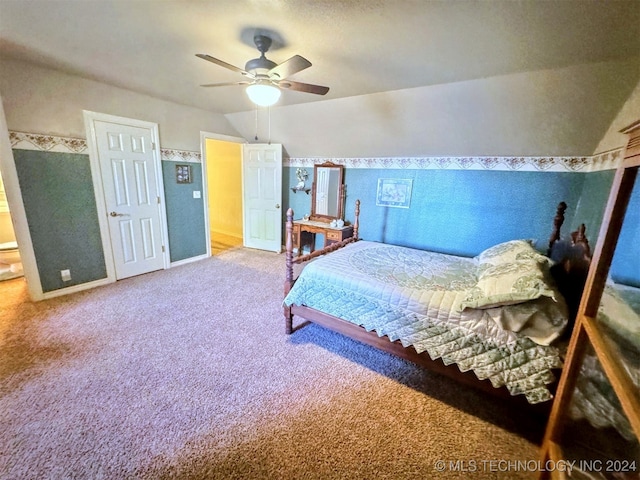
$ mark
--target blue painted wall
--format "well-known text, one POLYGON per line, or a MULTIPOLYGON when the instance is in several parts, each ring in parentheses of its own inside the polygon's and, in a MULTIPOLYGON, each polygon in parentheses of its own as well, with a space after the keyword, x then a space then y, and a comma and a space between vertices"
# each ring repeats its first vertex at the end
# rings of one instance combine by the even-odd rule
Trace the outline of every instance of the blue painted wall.
MULTIPOLYGON (((43 292, 48 292, 62 288, 106 278, 107 274, 102 246, 88 155, 14 149, 13 153, 17 170, 43 292), (59 271, 70 269, 72 281, 63 282, 59 271)), ((203 199, 193 199, 193 190, 202 191, 202 165, 192 163, 193 184, 177 184, 175 178, 175 162, 162 162, 170 248, 171 262, 206 254, 206 241, 203 199)))
POLYGON ((583 174, 584 180, 579 202, 572 220, 572 225, 573 229, 577 228, 581 223, 585 223, 586 227, 587 237, 589 239, 592 250, 595 248, 604 212, 608 199, 615 171, 612 170, 583 174))
MULTIPOLYGON (((364 239, 402 245, 465 256, 474 256, 491 245, 516 238, 535 239, 537 248, 545 252, 557 204, 564 200, 568 205, 562 230, 563 236, 567 236, 584 222, 591 247, 595 249, 615 170, 586 173, 528 172, 440 170, 345 169, 346 193, 346 219, 353 222, 355 199, 361 200, 360 237, 364 239), (406 209, 376 206, 377 178, 409 178, 414 181, 410 208, 406 209)), ((610 272, 612 279, 622 283, 640 286, 640 179, 635 185, 610 272)), ((289 190, 297 183, 295 168, 285 168, 283 191, 286 207, 293 207, 296 219, 311 211, 311 196, 289 190)), ((307 186, 311 187, 313 179, 313 168, 307 168, 309 175, 307 186)), ((316 248, 321 247, 321 239, 317 238, 316 248)))
MULTIPOLYGON (((609 275, 616 282, 640 287, 640 180, 637 180, 628 206, 613 260, 610 268, 609 275)), ((587 229, 593 251, 596 246, 597 235, 609 194, 615 171, 610 170, 586 174, 578 209, 574 219, 577 223, 584 222, 588 224, 598 225, 598 230, 587 229)))
MULTIPOLYGON (((353 221, 355 199, 361 199, 360 238, 462 255, 471 256, 496 243, 515 238, 533 238, 541 250, 545 250, 557 204, 563 199, 569 206, 563 231, 566 235, 584 221, 591 244, 595 244, 613 175, 612 171, 585 173, 520 172, 432 170, 345 169, 346 219, 353 221), (414 181, 410 208, 405 209, 375 206, 377 178, 409 178, 414 181)), ((105 278, 106 274, 104 255, 102 250, 88 155, 22 150, 13 150, 38 266, 44 292, 105 278), (72 270, 72 282, 62 282, 59 272, 64 269, 72 270)), ((175 180, 175 162, 162 162, 170 244, 170 257, 172 262, 206 254, 206 238, 203 198, 193 199, 193 190, 202 191, 202 166, 192 162, 193 184, 177 184, 175 180)), ((640 187, 636 186, 626 219, 611 273, 617 280, 640 285, 640 255, 632 247, 640 244, 640 187)), ((292 206, 298 219, 310 212, 311 196, 301 192, 293 193, 290 188, 297 183, 295 168, 285 167, 283 178, 283 211, 292 206)), ((308 167, 307 187, 312 185, 313 169, 308 167)))
POLYGON ((193 182, 188 184, 177 184, 175 168, 179 163, 164 160, 162 164, 170 248, 170 258, 172 262, 206 254, 207 250, 203 197, 202 192, 202 164, 188 163, 192 168, 193 182), (197 199, 193 197, 193 191, 201 191, 201 198, 197 199))
POLYGON ((635 286, 640 287, 640 177, 637 178, 629 203, 611 267, 610 271, 610 275, 614 281, 635 286))
MULTIPOLYGON (((355 199, 361 200, 360 238, 472 257, 491 245, 515 238, 532 238, 541 250, 545 250, 552 227, 552 222, 558 203, 564 200, 569 206, 563 233, 567 234, 585 221, 589 232, 598 232, 604 205, 594 202, 584 220, 574 219, 587 174, 574 173, 436 170, 345 169, 346 194, 346 219, 353 222, 355 199), (376 206, 376 194, 378 178, 409 178, 414 181, 411 202, 409 209, 376 206)), ((292 193, 289 188, 296 183, 295 168, 288 168, 284 178, 288 180, 284 194, 298 219, 310 211, 311 197, 300 193, 292 193)), ((307 183, 311 187, 313 169, 307 169, 311 175, 307 183)), ((603 196, 606 203, 606 191, 603 196)))
POLYGON ((107 277, 88 155, 24 150, 14 150, 13 152, 40 278, 44 292, 102 279, 107 277), (63 282, 59 271, 67 269, 71 271, 71 281, 63 282))

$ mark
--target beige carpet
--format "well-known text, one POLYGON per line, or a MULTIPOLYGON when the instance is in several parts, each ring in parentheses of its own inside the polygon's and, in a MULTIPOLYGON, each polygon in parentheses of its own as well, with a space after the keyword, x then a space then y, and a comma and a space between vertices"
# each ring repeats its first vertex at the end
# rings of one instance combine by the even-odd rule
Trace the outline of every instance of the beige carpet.
POLYGON ((136 478, 243 479, 323 479, 534 478, 532 471, 492 469, 490 461, 536 461, 542 426, 508 405, 312 324, 289 336, 285 335, 281 309, 284 256, 240 248, 194 263, 121 281, 109 286, 33 304, 25 298, 23 279, 11 280, 0 309, 0 479, 127 479, 136 478))

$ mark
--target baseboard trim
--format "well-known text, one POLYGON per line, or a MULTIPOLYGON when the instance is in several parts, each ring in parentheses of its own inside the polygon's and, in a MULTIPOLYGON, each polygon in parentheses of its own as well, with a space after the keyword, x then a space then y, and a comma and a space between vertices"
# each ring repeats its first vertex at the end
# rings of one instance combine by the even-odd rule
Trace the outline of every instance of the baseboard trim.
POLYGON ((76 285, 42 293, 42 299, 48 299, 69 294, 75 293, 86 290, 105 285, 116 282, 108 278, 103 279, 76 285))
POLYGON ((198 256, 186 258, 175 262, 171 262, 170 267, 171 268, 201 260, 205 259, 210 258, 207 254, 203 254, 198 256))

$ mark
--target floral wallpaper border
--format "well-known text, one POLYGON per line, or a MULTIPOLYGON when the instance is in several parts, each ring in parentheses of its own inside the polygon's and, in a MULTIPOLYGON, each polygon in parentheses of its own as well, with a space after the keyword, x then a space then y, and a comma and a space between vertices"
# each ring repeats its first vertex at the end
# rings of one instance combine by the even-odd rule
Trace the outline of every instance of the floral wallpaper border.
POLYGON ((72 138, 49 135, 35 134, 9 131, 9 136, 11 147, 17 149, 47 151, 65 153, 88 153, 86 140, 78 138, 72 138))
MULTIPOLYGON (((337 164, 341 164, 348 168, 413 169, 455 170, 529 171, 552 172, 579 172, 586 173, 617 168, 623 159, 624 148, 614 150, 593 156, 571 157, 522 157, 518 156, 508 157, 384 157, 362 158, 323 158, 317 157, 299 158, 295 157, 283 159, 283 165, 289 167, 301 167, 312 168, 314 164, 330 161, 337 164)), ((18 132, 8 132, 12 148, 19 149, 88 154, 87 140, 66 137, 18 132)), ((202 163, 201 152, 161 148, 161 157, 163 161, 170 161, 190 163, 202 163)))
POLYGON ((165 149, 161 148, 161 159, 164 161, 169 161, 191 163, 201 163, 202 161, 200 152, 188 151, 172 149, 165 149))
MULTIPOLYGON (((88 154, 88 147, 85 139, 64 137, 51 135, 34 134, 10 131, 9 136, 12 149, 16 149, 46 151, 64 153, 69 153, 88 154)), ((197 152, 172 149, 165 149, 161 148, 161 159, 164 161, 171 161, 189 163, 201 163, 201 153, 197 152)))
POLYGON ((341 164, 348 168, 410 169, 457 170, 527 171, 556 172, 591 172, 612 169, 616 169, 623 159, 623 148, 594 156, 574 157, 401 157, 357 158, 289 158, 284 161, 285 166, 312 168, 314 164, 330 161, 337 164, 341 164))

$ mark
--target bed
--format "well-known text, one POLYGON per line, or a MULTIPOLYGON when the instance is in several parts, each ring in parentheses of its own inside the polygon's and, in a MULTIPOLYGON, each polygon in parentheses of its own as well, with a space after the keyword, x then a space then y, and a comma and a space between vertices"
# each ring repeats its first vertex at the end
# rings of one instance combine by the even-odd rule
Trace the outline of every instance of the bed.
POLYGON ((559 205, 554 220, 547 255, 539 254, 528 240, 518 239, 491 247, 473 259, 368 241, 358 239, 359 217, 359 202, 356 203, 353 237, 307 255, 294 257, 292 235, 293 211, 287 211, 286 238, 286 270, 284 308, 285 330, 289 335, 309 322, 313 322, 467 384, 499 396, 508 397, 527 405, 546 404, 552 398, 557 369, 562 368, 563 344, 588 268, 590 253, 583 226, 566 241, 561 240, 560 229, 564 221, 565 202, 559 205), (294 265, 309 262, 295 279, 294 265), (294 316, 304 320, 294 327, 294 316))

